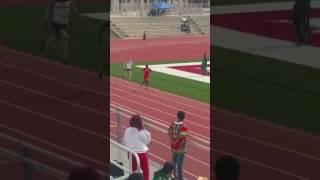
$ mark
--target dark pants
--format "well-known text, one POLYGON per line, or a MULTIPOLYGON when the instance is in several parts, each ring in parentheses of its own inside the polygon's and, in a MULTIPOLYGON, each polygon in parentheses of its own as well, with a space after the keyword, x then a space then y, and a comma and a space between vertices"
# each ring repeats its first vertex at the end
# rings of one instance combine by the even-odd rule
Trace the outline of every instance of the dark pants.
POLYGON ((300 15, 298 15, 294 16, 293 21, 294 28, 297 35, 298 41, 300 43, 306 43, 309 33, 309 18, 307 16, 298 14, 300 15))
POLYGON ((178 179, 179 180, 183 180, 183 163, 185 154, 173 153, 173 155, 172 160, 175 165, 175 174, 178 179))

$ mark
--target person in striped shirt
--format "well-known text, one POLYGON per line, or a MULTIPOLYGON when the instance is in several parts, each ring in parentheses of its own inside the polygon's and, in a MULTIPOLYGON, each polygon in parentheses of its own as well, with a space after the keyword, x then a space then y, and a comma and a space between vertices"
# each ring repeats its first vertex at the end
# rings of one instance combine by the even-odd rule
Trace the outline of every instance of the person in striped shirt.
POLYGON ((186 138, 188 130, 186 126, 184 126, 185 113, 183 111, 179 111, 177 114, 177 120, 171 124, 170 128, 169 126, 168 134, 170 138, 171 143, 172 159, 172 160, 175 165, 175 176, 176 176, 178 180, 183 180, 183 164, 186 151, 186 138))

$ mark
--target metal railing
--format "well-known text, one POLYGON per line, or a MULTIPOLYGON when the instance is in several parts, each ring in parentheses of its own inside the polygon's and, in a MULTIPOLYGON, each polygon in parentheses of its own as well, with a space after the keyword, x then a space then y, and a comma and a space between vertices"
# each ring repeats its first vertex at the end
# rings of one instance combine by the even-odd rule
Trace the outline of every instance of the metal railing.
MULTIPOLYGON (((148 3, 144 3, 144 4, 141 10, 141 5, 136 3, 113 3, 113 1, 111 1, 111 15, 126 16, 141 16, 142 13, 144 17, 145 16, 148 16, 147 15, 152 8, 152 2, 148 3)), ((210 2, 202 3, 188 2, 184 4, 183 4, 180 9, 178 4, 172 4, 172 8, 165 14, 170 15, 176 15, 176 16, 180 15, 180 11, 181 12, 185 15, 200 15, 200 16, 205 13, 207 14, 209 13, 210 15, 210 2)))
MULTIPOLYGON (((140 165, 140 161, 138 155, 133 151, 111 139, 110 140, 110 146, 115 146, 121 150, 124 151, 129 154, 129 168, 125 168, 125 167, 110 159, 110 163, 114 165, 124 171, 125 173, 124 177, 116 178, 119 179, 123 179, 127 177, 128 175, 132 173, 132 158, 134 157, 136 161, 137 167, 136 172, 138 172, 142 173, 142 170, 140 165)), ((110 175, 110 179, 116 179, 111 176, 110 175)))
MULTIPOLYGON (((8 143, 4 143, 3 147, 0 147, 0 152, 4 157, 20 162, 24 165, 25 170, 30 171, 36 170, 40 171, 57 178, 60 180, 66 179, 69 174, 64 170, 60 170, 45 163, 38 160, 33 159, 32 155, 38 155, 43 154, 46 159, 49 157, 54 159, 54 160, 62 162, 63 164, 70 165, 74 168, 75 167, 86 167, 86 165, 77 161, 70 159, 55 153, 51 152, 39 147, 29 143, 27 143, 11 136, 9 136, 3 133, 0 133, 0 137, 1 141, 5 141, 8 143), (21 148, 17 149, 22 150, 21 153, 16 152, 8 148, 9 144, 13 144, 21 148)), ((97 170, 103 177, 108 177, 105 171, 97 170)), ((33 176, 28 176, 30 177, 25 177, 26 180, 32 180, 33 176)), ((32 175, 32 172, 27 173, 32 175)))

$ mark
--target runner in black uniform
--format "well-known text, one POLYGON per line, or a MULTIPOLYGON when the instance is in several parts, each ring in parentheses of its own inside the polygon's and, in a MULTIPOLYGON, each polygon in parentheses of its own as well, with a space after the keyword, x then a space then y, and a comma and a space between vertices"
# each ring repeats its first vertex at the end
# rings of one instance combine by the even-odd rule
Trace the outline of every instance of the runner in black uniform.
POLYGON ((69 24, 69 22, 71 10, 77 13, 77 9, 74 5, 74 1, 72 0, 50 0, 50 2, 46 11, 45 20, 46 18, 46 31, 48 26, 49 22, 52 22, 52 26, 55 31, 55 35, 44 41, 40 49, 40 50, 44 50, 49 44, 55 41, 59 41, 59 47, 60 47, 62 51, 62 55, 63 63, 66 64, 67 62, 68 44, 69 36, 66 30, 69 24))

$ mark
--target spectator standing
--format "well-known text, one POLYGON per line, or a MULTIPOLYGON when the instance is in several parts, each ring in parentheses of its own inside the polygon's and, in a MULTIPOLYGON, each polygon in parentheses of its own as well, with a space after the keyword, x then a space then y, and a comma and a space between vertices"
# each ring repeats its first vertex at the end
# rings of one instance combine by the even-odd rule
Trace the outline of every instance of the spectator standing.
MULTIPOLYGON (((138 154, 139 159, 140 161, 140 165, 143 172, 143 179, 145 180, 149 180, 149 165, 147 153, 149 149, 147 145, 151 142, 151 137, 150 132, 147 131, 144 127, 142 119, 139 115, 133 115, 130 120, 130 125, 125 131, 123 140, 123 144, 128 148, 138 154)), ((132 171, 136 171, 137 169, 137 164, 135 159, 133 156, 132 161, 132 171)))
POLYGON ((308 42, 309 31, 310 27, 309 20, 309 16, 311 5, 311 0, 295 0, 291 16, 289 19, 290 20, 294 21, 293 22, 294 29, 296 33, 298 41, 297 40, 296 45, 300 45, 307 44, 308 42))
POLYGON ((207 66, 208 58, 206 57, 206 53, 204 53, 204 58, 203 56, 201 67, 202 75, 206 75, 207 71, 207 66))
POLYGON ((177 120, 170 125, 168 132, 169 137, 170 135, 171 146, 172 156, 172 160, 175 165, 175 174, 178 180, 183 180, 183 166, 184 158, 186 151, 186 138, 188 129, 185 127, 183 122, 185 118, 185 114, 182 110, 177 113, 177 120))

